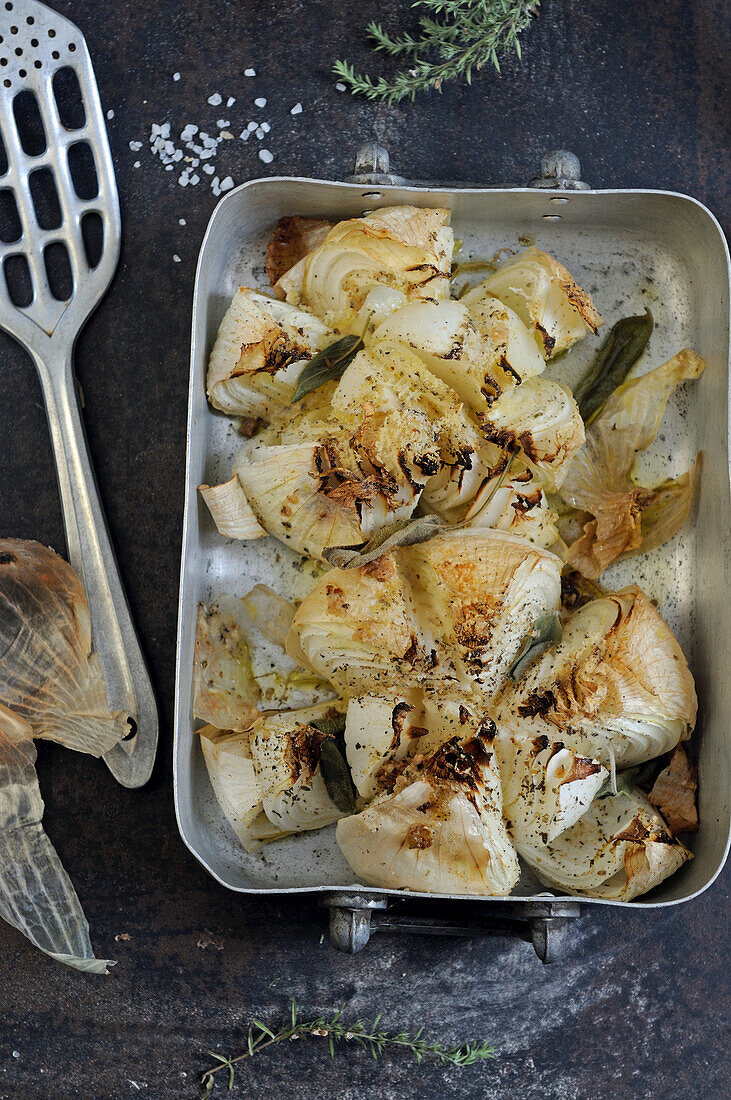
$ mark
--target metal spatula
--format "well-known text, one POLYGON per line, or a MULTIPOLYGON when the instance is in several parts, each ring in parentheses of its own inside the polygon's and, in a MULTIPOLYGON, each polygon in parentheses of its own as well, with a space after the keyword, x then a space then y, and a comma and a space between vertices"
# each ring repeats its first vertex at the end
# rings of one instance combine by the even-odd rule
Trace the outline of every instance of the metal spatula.
POLYGON ((95 78, 85 40, 73 24, 36 0, 0 0, 0 130, 7 160, 0 175, 4 236, 17 239, 0 241, 0 325, 28 351, 37 367, 45 400, 57 470, 69 558, 85 586, 91 614, 93 644, 101 659, 111 709, 130 715, 132 735, 108 753, 105 761, 119 782, 132 788, 144 784, 151 774, 157 742, 158 718, 153 692, 120 579, 93 474, 80 415, 73 366, 73 350, 79 332, 105 292, 116 269, 120 248, 120 212, 113 167, 95 78))

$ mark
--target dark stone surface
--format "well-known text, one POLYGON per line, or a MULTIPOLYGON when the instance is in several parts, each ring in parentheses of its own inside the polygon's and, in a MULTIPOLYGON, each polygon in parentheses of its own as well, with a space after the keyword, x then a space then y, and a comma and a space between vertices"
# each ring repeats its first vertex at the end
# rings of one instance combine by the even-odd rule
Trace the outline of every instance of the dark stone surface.
MULTIPOLYGON (((726 218, 728 165, 727 9, 721 0, 670 0, 641 6, 624 0, 545 0, 539 21, 525 38, 523 64, 508 59, 501 79, 492 74, 392 110, 336 93, 327 69, 338 54, 364 61, 362 26, 374 15, 393 22, 404 3, 188 0, 58 2, 56 6, 80 24, 90 46, 109 123, 125 222, 122 261, 112 289, 79 342, 77 358, 91 448, 125 583, 158 691, 162 720, 160 756, 151 785, 136 794, 117 787, 103 764, 47 745, 40 748, 40 779, 47 805, 46 824, 85 905, 97 954, 119 960, 108 979, 82 977, 51 963, 6 926, 0 926, 0 1098, 194 1098, 196 1076, 207 1063, 206 1048, 234 1051, 242 1045, 241 1027, 254 1012, 275 1020, 292 993, 306 1008, 330 1010, 343 1002, 354 1016, 384 1011, 385 1026, 420 1026, 450 1042, 483 1035, 495 1041, 499 1060, 462 1072, 338 1052, 334 1061, 304 1042, 259 1058, 241 1073, 241 1096, 444 1097, 683 1100, 728 1096, 726 876, 706 894, 685 906, 656 913, 597 910, 580 920, 570 961, 544 970, 527 945, 498 940, 436 941, 382 935, 358 958, 338 957, 320 939, 324 924, 310 899, 245 899, 220 888, 184 849, 176 830, 171 799, 171 725, 179 546, 184 474, 188 339, 192 281, 199 244, 215 200, 207 186, 184 190, 150 156, 146 141, 150 123, 230 120, 236 134, 251 116, 271 120, 272 172, 337 177, 347 172, 355 143, 375 135, 392 148, 396 167, 413 176, 520 183, 534 175, 544 150, 563 145, 580 154, 585 178, 597 186, 657 187, 690 192, 726 218), (238 97, 234 108, 208 108, 206 98, 214 91, 238 97), (270 100, 263 113, 248 106, 256 94, 270 100), (293 119, 288 110, 299 99, 305 112, 293 119), (256 81, 242 76, 249 64, 259 72, 256 81), (135 139, 146 144, 138 154, 127 147, 135 139)), ((61 518, 39 387, 24 354, 2 337, 0 367, 0 528, 5 535, 37 538, 63 551, 61 518)), ((254 145, 236 141, 224 148, 218 163, 238 181, 260 174, 254 145)))

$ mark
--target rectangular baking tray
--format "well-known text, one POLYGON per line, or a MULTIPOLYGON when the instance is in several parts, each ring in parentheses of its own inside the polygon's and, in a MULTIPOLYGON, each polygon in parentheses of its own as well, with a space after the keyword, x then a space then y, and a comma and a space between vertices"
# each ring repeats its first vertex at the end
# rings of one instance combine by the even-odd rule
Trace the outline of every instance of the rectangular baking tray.
MULTIPOLYGON (((649 484, 688 470, 698 449, 704 453, 696 510, 683 531, 664 548, 611 567, 602 578, 609 588, 636 581, 657 603, 686 651, 696 681, 700 705, 693 745, 699 760, 701 829, 689 842, 695 858, 644 898, 628 903, 581 899, 582 903, 655 907, 687 901, 708 887, 722 868, 729 847, 729 726, 731 691, 727 654, 731 652, 730 577, 729 410, 729 256, 723 233, 713 215, 700 202, 681 194, 649 190, 560 191, 513 188, 378 186, 283 177, 254 180, 231 191, 213 212, 200 252, 193 304, 186 480, 178 628, 175 716, 174 779, 176 812, 181 836, 192 853, 223 886, 245 893, 354 892, 354 875, 335 844, 334 827, 289 838, 248 854, 241 848, 215 800, 194 730, 192 711, 192 676, 197 605, 224 592, 242 596, 256 582, 268 583, 290 599, 303 596, 308 581, 289 550, 270 538, 248 543, 222 539, 215 529, 196 486, 228 479, 231 461, 241 441, 231 420, 208 407, 205 391, 206 363, 220 322, 237 285, 265 287, 264 258, 269 235, 279 217, 294 214, 344 219, 384 205, 448 206, 463 257, 491 258, 501 247, 518 248, 528 240, 560 259, 594 298, 607 323, 650 307, 656 322, 644 370, 658 365, 687 345, 706 357, 707 369, 700 381, 682 388, 671 399, 658 438, 639 463, 640 479, 649 484)), ((597 344, 585 339, 548 373, 571 384, 580 377, 597 344)), ((510 902, 546 902, 545 890, 526 869, 510 902)), ((414 898, 408 892, 359 887, 358 894, 414 898)), ((484 898, 479 906, 506 899, 484 898)))

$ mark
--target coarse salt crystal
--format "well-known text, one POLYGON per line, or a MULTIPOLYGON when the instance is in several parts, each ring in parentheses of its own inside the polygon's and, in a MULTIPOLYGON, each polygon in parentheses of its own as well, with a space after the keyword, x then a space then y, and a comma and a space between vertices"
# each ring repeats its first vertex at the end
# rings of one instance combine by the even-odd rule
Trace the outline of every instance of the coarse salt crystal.
POLYGON ((262 140, 264 136, 264 131, 260 125, 255 131, 257 139, 262 140))
POLYGON ((219 119, 216 124, 219 130, 227 128, 230 124, 230 120, 219 119))
POLYGON ((271 163, 274 160, 273 155, 268 149, 264 148, 259 151, 259 156, 260 160, 267 164, 271 163))
POLYGON ((185 218, 180 218, 179 221, 179 225, 184 226, 187 224, 185 218))
POLYGON ((346 85, 340 82, 335 83, 335 89, 340 92, 346 91, 346 85))
POLYGON ((227 176, 222 180, 220 185, 221 191, 226 191, 232 189, 234 186, 234 182, 231 176, 227 176))
POLYGON ((214 106, 219 106, 222 102, 222 97, 219 93, 215 93, 207 99, 208 104, 214 106))
POLYGON ((204 164, 202 167, 203 172, 209 175, 213 174, 215 170, 214 166, 210 164, 204 164))
POLYGON ((111 110, 108 110, 106 116, 108 120, 110 120, 114 118, 115 113, 113 109, 109 109, 111 110))
POLYGON ((239 135, 241 139, 241 140, 246 141, 248 140, 250 136, 250 131, 246 130, 239 135))
POLYGON ((182 173, 178 180, 179 185, 183 187, 187 186, 188 182, 188 177, 182 173))
POLYGON ((267 99, 263 97, 259 97, 254 100, 254 105, 260 108, 265 107, 267 103, 267 99))
POLYGON ((231 96, 227 99, 226 107, 230 107, 236 102, 235 97, 231 96))
POLYGON ((165 170, 168 171, 172 171, 174 167, 173 164, 168 164, 166 165, 165 166, 165 170))
POLYGON ((135 151, 139 151, 142 147, 143 142, 139 141, 130 141, 129 146, 130 150, 135 151))
POLYGON ((297 115, 302 113, 303 109, 302 103, 300 101, 292 107, 290 111, 290 115, 297 115))
POLYGON ((248 68, 244 71, 244 75, 247 77, 254 77, 256 76, 256 72, 254 68, 248 68))
POLYGON ((200 176, 196 173, 194 173, 190 178, 190 182, 193 186, 197 185, 200 181, 200 176))
POLYGON ((139 161, 135 161, 133 167, 135 168, 137 168, 141 167, 141 162, 139 161))
POLYGON ((189 141, 198 131, 198 127, 192 124, 187 124, 180 135, 182 141, 189 141))
POLYGON ((260 128, 265 134, 270 132, 271 128, 269 123, 267 122, 263 122, 260 128))
POLYGON ((254 132, 257 128, 257 123, 252 121, 251 120, 248 124, 247 129, 250 132, 254 132))
POLYGON ((181 262, 181 258, 179 255, 175 254, 174 253, 173 258, 173 259, 175 263, 179 263, 181 262))
POLYGON ((181 76, 180 72, 175 72, 172 77, 173 81, 177 81, 176 82, 180 80, 181 76))

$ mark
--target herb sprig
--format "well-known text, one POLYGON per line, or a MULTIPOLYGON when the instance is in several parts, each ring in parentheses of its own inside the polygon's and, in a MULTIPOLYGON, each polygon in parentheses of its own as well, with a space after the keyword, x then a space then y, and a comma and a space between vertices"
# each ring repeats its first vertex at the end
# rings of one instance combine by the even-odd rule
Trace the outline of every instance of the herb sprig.
POLYGON ((416 34, 405 32, 391 36, 378 22, 370 22, 365 30, 375 50, 406 60, 407 66, 390 77, 374 78, 367 74, 356 73, 352 64, 344 60, 335 61, 333 72, 354 94, 361 94, 372 100, 380 99, 390 105, 405 99, 413 100, 418 92, 433 89, 439 91, 445 82, 463 77, 469 85, 473 74, 491 63, 500 73, 500 56, 513 49, 521 57, 519 36, 537 12, 541 0, 414 0, 412 7, 425 9, 429 12, 420 16, 416 34))
POLYGON ((426 1057, 436 1059, 440 1064, 464 1067, 495 1056, 494 1048, 488 1043, 475 1041, 460 1046, 446 1047, 438 1042, 425 1039, 421 1028, 413 1035, 403 1032, 390 1034, 379 1029, 381 1013, 369 1024, 359 1019, 347 1024, 342 1022, 342 1008, 331 1017, 319 1016, 309 1020, 299 1020, 297 1001, 291 998, 291 1021, 274 1031, 261 1021, 253 1019, 248 1032, 246 1050, 234 1057, 228 1057, 213 1051, 206 1051, 218 1064, 205 1071, 201 1078, 204 1098, 210 1096, 218 1073, 225 1070, 229 1092, 234 1086, 236 1064, 275 1044, 308 1036, 327 1038, 330 1056, 334 1057, 336 1043, 343 1041, 350 1042, 368 1051, 376 1061, 390 1048, 399 1048, 411 1054, 419 1064, 426 1057))

